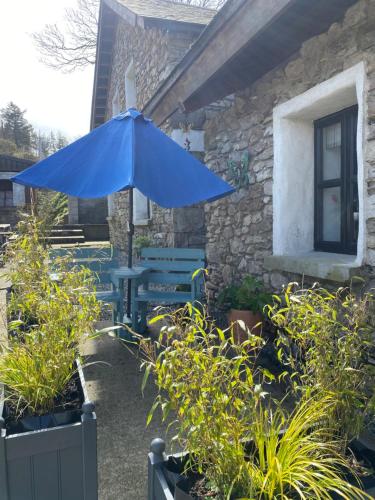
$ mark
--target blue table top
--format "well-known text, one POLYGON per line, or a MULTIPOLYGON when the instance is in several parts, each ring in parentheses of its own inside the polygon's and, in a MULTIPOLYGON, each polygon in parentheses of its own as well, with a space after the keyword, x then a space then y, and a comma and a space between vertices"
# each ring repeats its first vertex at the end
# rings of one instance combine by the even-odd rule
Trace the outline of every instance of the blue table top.
POLYGON ((111 272, 112 277, 118 279, 132 279, 140 277, 145 274, 145 273, 151 271, 149 270, 151 269, 138 266, 135 266, 130 268, 126 266, 121 266, 117 268, 114 268, 111 272))

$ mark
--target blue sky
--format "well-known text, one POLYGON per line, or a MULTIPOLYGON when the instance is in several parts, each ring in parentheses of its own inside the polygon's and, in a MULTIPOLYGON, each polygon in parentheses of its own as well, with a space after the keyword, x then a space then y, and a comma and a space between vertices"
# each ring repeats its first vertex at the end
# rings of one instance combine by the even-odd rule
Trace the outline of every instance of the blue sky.
POLYGON ((26 118, 37 128, 44 129, 59 129, 70 138, 76 137, 87 133, 89 129, 90 112, 93 78, 93 68, 91 67, 83 71, 77 71, 72 74, 65 74, 46 67, 39 60, 39 54, 30 37, 30 33, 41 30, 46 23, 59 23, 63 18, 64 8, 75 5, 75 0, 14 0, 7 2, 0 0, 0 108, 11 100, 27 111, 26 118))

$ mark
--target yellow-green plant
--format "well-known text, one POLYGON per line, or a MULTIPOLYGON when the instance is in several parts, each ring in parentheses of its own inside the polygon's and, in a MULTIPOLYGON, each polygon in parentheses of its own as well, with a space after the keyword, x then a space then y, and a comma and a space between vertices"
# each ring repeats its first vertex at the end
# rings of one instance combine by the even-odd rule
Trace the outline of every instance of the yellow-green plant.
POLYGON ((14 237, 7 246, 5 257, 6 269, 6 276, 12 284, 13 293, 18 295, 21 301, 23 293, 34 291, 37 293, 40 291, 40 282, 46 279, 50 270, 48 264, 48 252, 44 244, 44 236, 43 222, 33 215, 24 214, 24 219, 18 223, 16 232, 14 237))
POLYGON ((320 400, 304 402, 290 417, 264 390, 264 375, 253 367, 263 340, 248 332, 248 339, 240 345, 236 344, 231 330, 221 330, 199 309, 189 305, 172 314, 157 316, 154 321, 162 319, 168 323, 161 329, 158 343, 144 340, 142 348, 146 356, 143 386, 152 371, 159 391, 148 418, 149 422, 156 409, 160 406, 164 420, 171 411, 175 417, 176 433, 174 438, 184 450, 190 453, 185 472, 191 469, 205 475, 207 487, 221 500, 238 499, 249 499, 330 498, 329 492, 337 491, 345 499, 367 498, 365 494, 348 484, 343 477, 344 471, 349 468, 347 461, 340 455, 332 433, 328 427, 315 427, 324 421, 325 413, 333 401, 327 395, 320 400), (284 426, 289 428, 283 435, 284 426))
POLYGON ((44 332, 40 332, 39 341, 25 342, 20 343, 14 342, 4 348, 0 358, 0 381, 5 387, 5 397, 8 403, 15 408, 17 414, 22 415, 26 410, 32 414, 44 414, 53 409, 55 399, 62 394, 75 369, 74 364, 76 353, 74 349, 69 349, 65 343, 54 342, 47 342, 43 337, 44 332))
POLYGON ((16 407, 19 415, 26 410, 40 415, 52 409, 55 401, 62 393, 69 379, 73 376, 75 368, 74 361, 79 355, 79 345, 81 340, 94 331, 94 323, 100 311, 95 295, 94 277, 89 269, 79 266, 72 266, 69 257, 57 259, 51 262, 43 243, 43 225, 34 215, 19 224, 19 234, 8 250, 8 261, 9 277, 12 283, 8 312, 11 318, 8 327, 12 334, 7 345, 3 345, 0 357, 0 381, 5 387, 5 393, 8 403, 16 407))
POLYGON ((254 417, 252 429, 252 447, 248 458, 239 471, 246 481, 246 498, 257 499, 288 499, 292 498, 331 499, 333 493, 348 500, 371 498, 363 491, 347 482, 343 474, 350 470, 349 462, 341 453, 341 443, 335 439, 333 429, 327 427, 326 411, 336 404, 333 397, 325 395, 302 400, 292 414, 288 415, 280 405, 274 410, 262 403, 257 407, 254 417))
POLYGON ((289 365, 294 387, 307 394, 317 391, 333 394, 336 404, 330 406, 330 410, 327 414, 330 428, 335 428, 340 435, 344 447, 351 438, 357 436, 362 429, 373 399, 373 391, 375 380, 375 372, 369 361, 373 344, 372 331, 369 322, 373 300, 372 295, 366 294, 358 298, 348 289, 339 289, 335 294, 323 288, 315 287, 304 290, 290 283, 282 297, 275 297, 275 305, 269 308, 269 316, 279 328, 279 343, 281 347, 280 354, 289 365))

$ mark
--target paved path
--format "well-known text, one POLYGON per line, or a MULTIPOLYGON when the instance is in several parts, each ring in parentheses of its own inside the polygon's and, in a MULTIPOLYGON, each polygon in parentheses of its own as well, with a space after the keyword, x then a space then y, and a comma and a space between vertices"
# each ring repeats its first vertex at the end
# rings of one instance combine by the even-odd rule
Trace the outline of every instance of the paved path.
POLYGON ((146 418, 155 396, 155 391, 152 379, 148 383, 143 397, 141 391, 141 386, 143 375, 140 371, 140 361, 125 348, 119 340, 105 336, 89 343, 84 347, 85 362, 105 362, 111 365, 94 364, 85 368, 85 375, 88 387, 89 397, 95 402, 98 422, 98 463, 99 485, 99 500, 147 500, 147 455, 151 441, 154 437, 165 436, 158 414, 148 428, 146 425, 146 418))

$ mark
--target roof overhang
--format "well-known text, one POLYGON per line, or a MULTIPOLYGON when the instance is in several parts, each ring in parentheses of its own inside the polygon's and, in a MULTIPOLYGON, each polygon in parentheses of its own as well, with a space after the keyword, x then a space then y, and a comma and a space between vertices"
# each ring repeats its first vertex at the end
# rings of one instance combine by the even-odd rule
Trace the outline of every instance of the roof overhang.
POLYGON ((114 11, 108 7, 104 1, 100 1, 98 29, 96 51, 96 57, 92 100, 90 130, 91 130, 102 124, 105 120, 107 104, 109 80, 110 80, 112 60, 112 53, 118 19, 118 17, 114 11))
POLYGON ((359 0, 261 0, 229 0, 207 27, 193 46, 160 87, 145 107, 144 112, 160 125, 178 109, 188 112, 194 111, 248 86, 268 72, 278 66, 298 51, 304 41, 327 30, 331 24, 341 19, 348 8, 359 0))
POLYGON ((145 29, 150 28, 157 28, 169 31, 192 32, 198 36, 202 31, 205 25, 203 21, 199 23, 180 21, 175 20, 141 16, 136 14, 122 3, 116 0, 101 0, 100 3, 95 66, 90 125, 90 131, 105 122, 106 115, 108 92, 111 74, 113 50, 118 22, 120 18, 131 26, 137 26, 145 29))

